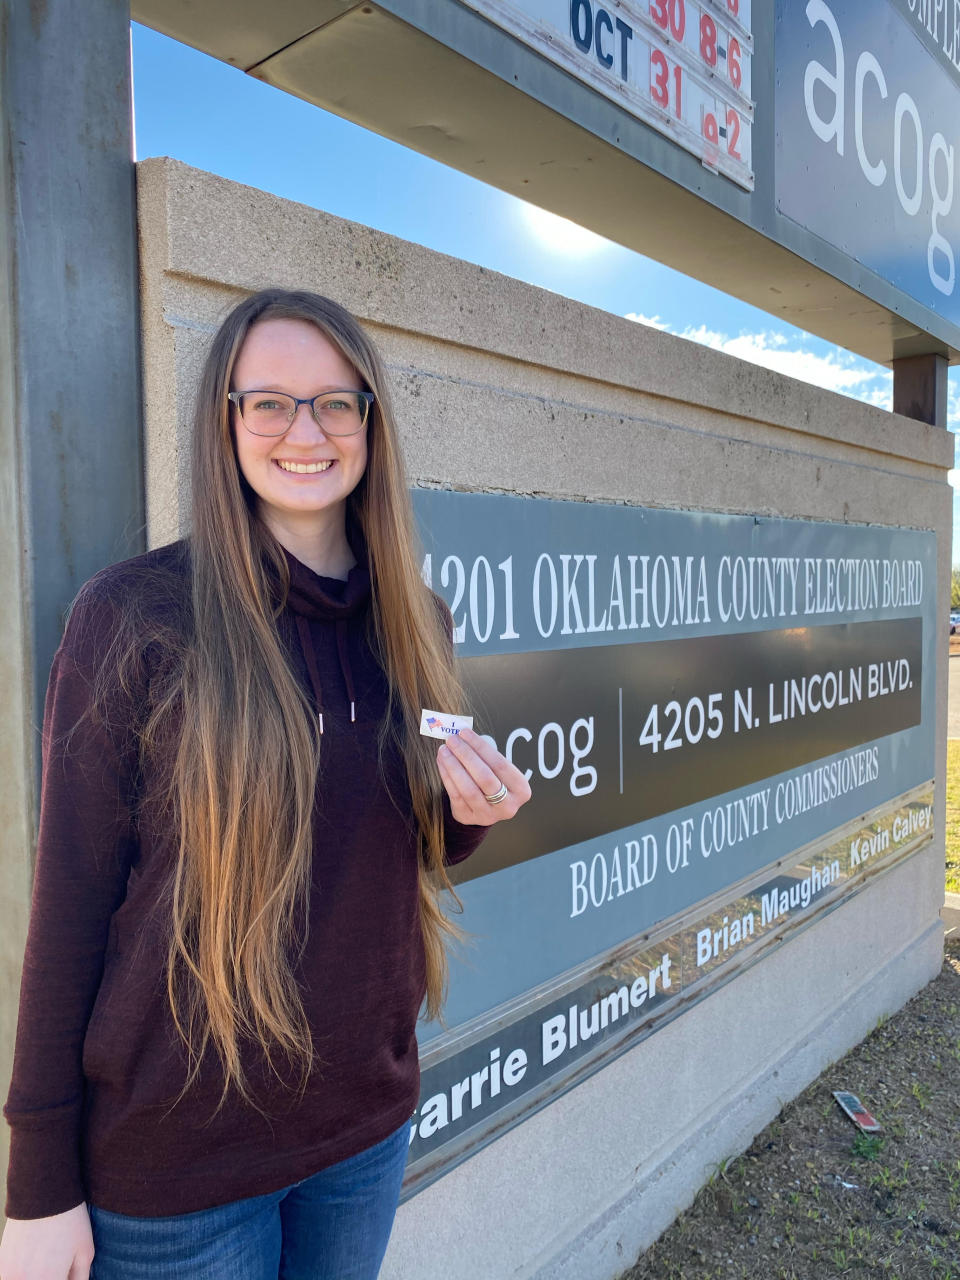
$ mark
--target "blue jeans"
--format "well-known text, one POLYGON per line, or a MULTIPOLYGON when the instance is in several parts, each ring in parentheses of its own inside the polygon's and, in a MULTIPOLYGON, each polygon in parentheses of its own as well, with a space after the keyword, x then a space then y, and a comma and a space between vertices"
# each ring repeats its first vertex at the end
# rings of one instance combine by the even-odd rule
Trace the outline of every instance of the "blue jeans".
POLYGON ((409 1122, 383 1142, 282 1190, 183 1215, 147 1218, 118 1214, 89 1205, 95 1251, 90 1280, 375 1280, 385 1252, 397 1206, 409 1144, 409 1122))

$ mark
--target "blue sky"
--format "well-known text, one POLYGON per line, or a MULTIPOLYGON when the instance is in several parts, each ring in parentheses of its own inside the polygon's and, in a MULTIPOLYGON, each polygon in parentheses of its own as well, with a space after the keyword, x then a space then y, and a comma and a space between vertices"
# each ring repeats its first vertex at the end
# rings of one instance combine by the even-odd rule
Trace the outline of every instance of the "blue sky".
MULTIPOLYGON (((239 71, 136 24, 132 33, 137 158, 163 155, 379 229, 624 316, 645 322, 826 388, 890 408, 892 379, 891 372, 627 249, 611 244, 502 192, 251 78, 239 71)), ((949 427, 960 428, 960 368, 950 370, 949 427)), ((960 563, 960 494, 954 493, 954 564, 960 563)))

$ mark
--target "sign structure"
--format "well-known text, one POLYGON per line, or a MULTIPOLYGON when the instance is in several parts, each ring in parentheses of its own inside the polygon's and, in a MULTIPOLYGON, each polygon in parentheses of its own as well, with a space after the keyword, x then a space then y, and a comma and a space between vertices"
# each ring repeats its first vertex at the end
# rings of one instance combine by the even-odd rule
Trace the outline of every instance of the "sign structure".
POLYGON ((697 157, 710 170, 721 173, 747 190, 753 190, 751 68, 753 41, 750 26, 750 0, 618 0, 606 7, 598 0, 467 0, 469 6, 697 157))
POLYGON ((424 577, 450 604, 471 707, 476 725, 528 776, 533 796, 515 820, 493 829, 477 853, 457 870, 468 943, 454 960, 444 1028, 429 1023, 421 1034, 422 1093, 412 1124, 407 1191, 415 1191, 697 999, 932 837, 935 536, 916 531, 419 490, 413 496, 425 546, 424 577))
POLYGON ((806 5, 777 0, 775 42, 776 74, 776 209, 956 325, 960 325, 960 290, 957 286, 957 256, 960 246, 958 65, 960 61, 960 7, 914 1, 810 0, 806 5), (943 39, 929 43, 931 33, 943 39))

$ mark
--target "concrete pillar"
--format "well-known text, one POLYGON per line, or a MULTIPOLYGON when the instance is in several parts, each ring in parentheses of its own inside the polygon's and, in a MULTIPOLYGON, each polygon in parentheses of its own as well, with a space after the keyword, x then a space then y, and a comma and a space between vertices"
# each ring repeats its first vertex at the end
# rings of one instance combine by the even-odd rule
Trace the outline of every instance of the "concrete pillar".
MULTIPOLYGON (((32 874, 42 704, 49 667, 68 604, 83 581, 104 564, 137 553, 143 540, 136 234, 127 0, 48 0, 42 5, 0 0, 0 492, 0 960, 0 1082, 6 1095, 32 874)), ((6 1162, 7 1128, 0 1125, 0 1164, 6 1162)))

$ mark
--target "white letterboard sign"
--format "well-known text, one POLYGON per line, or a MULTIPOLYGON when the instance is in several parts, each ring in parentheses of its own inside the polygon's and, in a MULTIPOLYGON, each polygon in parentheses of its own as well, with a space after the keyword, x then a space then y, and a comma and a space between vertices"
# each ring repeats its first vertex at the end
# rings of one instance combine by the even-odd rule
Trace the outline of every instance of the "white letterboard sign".
POLYGON ((754 185, 751 142, 754 107, 751 96, 751 0, 608 0, 606 5, 589 0, 465 0, 470 7, 701 160, 705 167, 752 191, 754 185))
POLYGON ((960 94, 954 74, 954 56, 960 59, 960 3, 950 0, 951 25, 944 22, 944 3, 898 5, 860 0, 812 0, 805 5, 779 0, 776 6, 776 198, 778 211, 837 248, 954 325, 960 324, 960 286, 956 261, 960 250, 960 164, 960 94), (935 31, 941 44, 923 40, 935 31))

